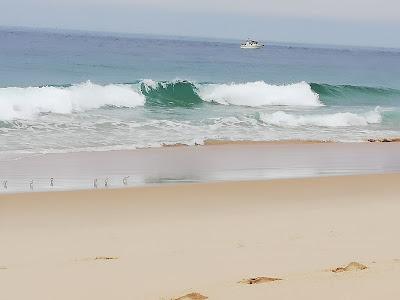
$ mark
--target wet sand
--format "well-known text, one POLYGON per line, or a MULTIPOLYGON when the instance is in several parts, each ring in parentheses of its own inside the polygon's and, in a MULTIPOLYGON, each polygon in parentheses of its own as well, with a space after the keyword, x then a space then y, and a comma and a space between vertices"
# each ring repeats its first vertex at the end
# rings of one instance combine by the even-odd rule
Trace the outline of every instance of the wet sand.
POLYGON ((398 299, 400 292, 398 281, 400 274, 399 209, 399 174, 273 180, 264 181, 171 185, 109 190, 11 194, 0 195, 0 296, 5 299, 97 299, 228 299, 232 300, 247 299, 398 299))
MULTIPOLYGON (((54 186, 51 190, 74 189, 93 189, 93 180, 97 178, 99 187, 104 187, 104 180, 108 177, 109 187, 123 187, 122 177, 129 176, 127 181, 129 186, 148 185, 164 183, 201 182, 236 180, 259 180, 279 178, 293 178, 338 175, 383 173, 400 172, 400 143, 325 143, 288 141, 286 142, 212 142, 205 146, 152 148, 126 151, 89 152, 50 154, 29 156, 25 155, 0 158, 0 181, 8 180, 8 192, 30 191, 29 181, 34 180, 34 190, 50 190, 50 178, 54 177, 54 186)), ((0 192, 6 191, 0 185, 0 192)))

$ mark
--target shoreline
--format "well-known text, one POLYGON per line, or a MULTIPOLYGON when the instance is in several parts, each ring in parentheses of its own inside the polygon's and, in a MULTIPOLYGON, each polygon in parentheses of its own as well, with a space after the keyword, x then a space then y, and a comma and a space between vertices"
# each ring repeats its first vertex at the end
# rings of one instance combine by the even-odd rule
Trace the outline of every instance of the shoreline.
POLYGON ((0 231, 2 238, 0 253, 0 280, 3 284, 2 293, 7 299, 83 299, 130 299, 178 299, 198 293, 210 299, 248 299, 261 300, 268 296, 277 299, 339 299, 344 294, 353 299, 375 299, 379 296, 395 300, 400 292, 397 282, 400 274, 398 231, 400 227, 398 193, 399 174, 383 174, 240 182, 228 182, 170 185, 109 190, 29 193, 0 196, 0 231))
POLYGON ((7 152, 7 155, 38 156, 43 155, 62 154, 100 152, 119 152, 128 151, 145 150, 180 147, 201 147, 216 146, 239 145, 297 145, 320 144, 359 144, 382 143, 400 143, 400 137, 388 137, 386 138, 370 138, 358 141, 346 141, 324 140, 304 140, 298 139, 276 140, 229 140, 207 139, 202 143, 188 144, 180 143, 162 144, 158 146, 151 146, 145 147, 113 149, 114 148, 106 149, 91 149, 64 151, 51 149, 55 152, 16 152, 18 153, 7 152))
MULTIPOLYGON (((286 145, 295 144, 318 144, 323 143, 321 144, 328 143, 341 143, 343 142, 316 140, 278 140, 264 141, 242 140, 226 140, 210 139, 206 139, 203 144, 188 145, 180 143, 174 144, 164 144, 160 147, 195 147, 199 146, 199 147, 203 146, 207 147, 208 146, 241 145, 269 145, 282 144, 286 145)), ((137 148, 140 149, 149 149, 147 148, 137 148)))
POLYGON ((241 144, 299 144, 325 144, 329 143, 336 144, 348 144, 371 143, 400 143, 400 137, 391 137, 389 138, 369 138, 369 139, 356 142, 346 142, 330 140, 299 140, 295 139, 285 140, 258 141, 244 140, 237 141, 223 140, 214 140, 210 139, 204 141, 204 146, 215 145, 241 144))
MULTIPOLYGON (((206 139, 203 144, 198 144, 190 145, 181 143, 169 144, 162 144, 160 148, 179 147, 193 147, 227 145, 276 145, 311 144, 349 144, 372 143, 400 143, 400 137, 390 137, 386 138, 369 138, 365 140, 349 142, 347 141, 321 140, 300 140, 296 139, 280 140, 252 141, 254 140, 226 140, 210 139, 206 139)), ((137 148, 134 150, 152 149, 152 147, 145 147, 143 148, 137 148)))

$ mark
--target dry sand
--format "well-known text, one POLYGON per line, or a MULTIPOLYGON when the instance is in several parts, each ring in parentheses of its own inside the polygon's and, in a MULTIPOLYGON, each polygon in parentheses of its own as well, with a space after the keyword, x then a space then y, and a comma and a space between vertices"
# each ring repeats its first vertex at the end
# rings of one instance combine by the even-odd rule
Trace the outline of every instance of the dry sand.
POLYGON ((0 196, 0 299, 76 300, 129 299, 238 299, 399 299, 400 295, 400 219, 399 174, 266 181, 262 182, 235 182, 135 188, 130 189, 44 193, 31 193, 0 196), (332 272, 340 267, 341 272, 332 272))

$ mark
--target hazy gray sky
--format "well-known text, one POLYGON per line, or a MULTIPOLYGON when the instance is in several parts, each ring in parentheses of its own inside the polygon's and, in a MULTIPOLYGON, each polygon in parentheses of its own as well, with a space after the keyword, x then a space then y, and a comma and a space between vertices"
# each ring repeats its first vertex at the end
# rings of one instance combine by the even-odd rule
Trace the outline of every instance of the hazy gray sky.
POLYGON ((374 46, 400 47, 400 0, 271 0, 249 0, 245 1, 221 0, 74 0, 2 0, 0 12, 0 25, 40 27, 141 33, 236 38, 243 39, 249 37, 266 40, 319 43, 361 45, 374 46))

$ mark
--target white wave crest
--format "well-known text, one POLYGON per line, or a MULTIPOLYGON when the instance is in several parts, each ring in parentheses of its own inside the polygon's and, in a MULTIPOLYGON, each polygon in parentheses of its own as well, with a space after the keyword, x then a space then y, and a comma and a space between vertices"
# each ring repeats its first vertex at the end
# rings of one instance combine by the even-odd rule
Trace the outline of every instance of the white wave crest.
POLYGON ((199 95, 204 101, 215 102, 226 105, 256 106, 277 105, 311 106, 321 106, 322 104, 319 100, 319 95, 314 92, 309 84, 305 82, 301 82, 287 85, 271 85, 261 81, 238 84, 212 84, 198 87, 199 91, 198 90, 199 95))
POLYGON ((327 127, 337 127, 360 126, 366 126, 370 124, 376 124, 381 123, 382 119, 381 113, 377 107, 374 111, 371 111, 364 114, 358 114, 347 112, 341 113, 314 115, 296 115, 287 113, 282 111, 278 111, 271 114, 261 113, 260 116, 261 121, 267 124, 284 127, 312 126, 327 127))
POLYGON ((106 105, 110 105, 124 107, 130 107, 143 106, 145 102, 145 97, 131 86, 127 85, 113 85, 113 84, 102 86, 88 82, 68 87, 53 87, 49 86, 41 87, 29 87, 25 88, 15 87, 0 88, 0 120, 7 121, 15 119, 30 119, 41 113, 50 112, 64 114, 72 113, 74 111, 82 111, 101 107, 106 105))
POLYGON ((145 91, 148 92, 152 89, 156 89, 157 88, 159 83, 151 79, 143 79, 141 82, 141 84, 143 84, 145 91))

